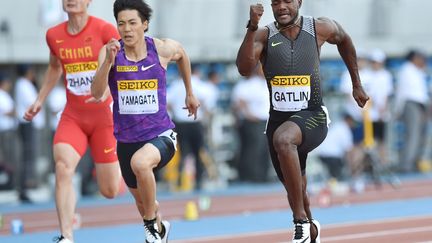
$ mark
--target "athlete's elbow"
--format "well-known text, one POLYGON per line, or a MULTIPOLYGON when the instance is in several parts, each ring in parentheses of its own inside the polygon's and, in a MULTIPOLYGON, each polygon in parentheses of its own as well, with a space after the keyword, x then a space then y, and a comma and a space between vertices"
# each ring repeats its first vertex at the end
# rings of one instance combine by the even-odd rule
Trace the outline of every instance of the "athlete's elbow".
POLYGON ((239 69, 239 72, 241 76, 247 77, 251 75, 251 72, 247 71, 244 71, 239 69))
POLYGON ((252 71, 251 69, 246 66, 241 64, 237 62, 236 65, 237 65, 238 73, 239 71, 240 75, 245 76, 250 76, 250 75, 252 71))

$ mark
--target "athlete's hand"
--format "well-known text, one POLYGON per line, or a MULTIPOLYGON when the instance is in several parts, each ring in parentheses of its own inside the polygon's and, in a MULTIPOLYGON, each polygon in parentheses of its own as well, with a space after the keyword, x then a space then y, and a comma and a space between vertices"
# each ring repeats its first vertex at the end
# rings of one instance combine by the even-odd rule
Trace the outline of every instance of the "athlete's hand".
POLYGON ((120 45, 119 41, 113 38, 106 44, 106 61, 111 64, 114 62, 115 58, 115 57, 117 53, 120 49, 120 45))
POLYGON ((187 109, 189 113, 188 115, 189 117, 193 115, 194 116, 194 120, 196 120, 197 116, 197 112, 199 107, 200 107, 200 103, 198 99, 193 95, 189 95, 187 96, 185 101, 186 107, 183 107, 183 109, 187 109))
POLYGON ((87 99, 86 98, 85 103, 100 103, 104 100, 101 99, 103 98, 97 99, 95 97, 91 97, 87 99))
POLYGON ((32 121, 32 120, 38 113, 41 109, 42 108, 42 104, 38 101, 35 101, 27 110, 24 115, 23 118, 28 121, 32 121))
POLYGON ((251 26, 258 26, 260 20, 264 12, 264 8, 262 4, 258 3, 254 5, 251 5, 250 8, 250 22, 251 26))
POLYGON ((110 95, 109 89, 107 90, 106 90, 102 96, 98 99, 94 97, 93 96, 85 100, 85 103, 100 103, 105 101, 110 95))
POLYGON ((369 100, 369 96, 366 93, 361 85, 359 86, 357 86, 353 87, 353 93, 352 93, 354 98, 359 106, 363 108, 368 100, 369 100))

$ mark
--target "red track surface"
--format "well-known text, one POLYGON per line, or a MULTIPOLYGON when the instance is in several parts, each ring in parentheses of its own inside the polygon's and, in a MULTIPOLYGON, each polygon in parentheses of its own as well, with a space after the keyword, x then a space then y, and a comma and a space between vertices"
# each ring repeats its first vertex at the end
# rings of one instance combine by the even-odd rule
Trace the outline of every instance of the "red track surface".
MULTIPOLYGON (((361 242, 422 242, 432 239, 432 218, 426 216, 425 218, 405 219, 377 222, 369 222, 352 225, 338 225, 324 226, 322 233, 322 242, 348 242, 352 243, 361 242)), ((279 192, 250 195, 222 196, 212 198, 212 206, 208 211, 200 212, 200 217, 240 214, 247 212, 252 212, 282 209, 287 209, 288 205, 284 194, 279 192)), ((362 194, 351 194, 332 198, 332 204, 351 204, 401 199, 428 197, 432 196, 432 187, 429 180, 404 182, 399 188, 395 189, 385 185, 381 189, 369 188, 362 194)), ((130 203, 77 208, 82 218, 82 227, 98 227, 102 226, 141 223, 135 206, 132 201, 130 203)), ((10 234, 9 221, 14 218, 20 218, 24 223, 26 232, 57 230, 57 218, 54 209, 45 211, 4 214, 5 225, 0 234, 10 234)), ((287 231, 274 231, 265 233, 242 235, 233 235, 225 238, 221 237, 198 239, 194 241, 189 240, 186 242, 200 242, 204 243, 217 242, 246 242, 250 243, 261 242, 288 242, 291 237, 291 232, 287 231)), ((164 219, 183 219, 185 206, 190 199, 165 200, 160 202, 164 219)), ((312 206, 318 207, 318 198, 314 195, 311 199, 312 206)), ((177 243, 186 241, 173 241, 177 243)), ((198 201, 198 197, 192 200, 198 201)))
MULTIPOLYGON (((432 242, 432 217, 426 217, 424 218, 407 218, 354 224, 342 224, 325 227, 322 230, 321 242, 348 242, 353 243, 376 242, 385 243, 389 242, 393 243, 432 242)), ((275 243, 290 243, 291 231, 273 231, 269 232, 243 235, 237 235, 222 237, 210 237, 184 241, 171 241, 174 243, 236 243, 242 242, 253 243, 260 243, 264 242, 275 243)))

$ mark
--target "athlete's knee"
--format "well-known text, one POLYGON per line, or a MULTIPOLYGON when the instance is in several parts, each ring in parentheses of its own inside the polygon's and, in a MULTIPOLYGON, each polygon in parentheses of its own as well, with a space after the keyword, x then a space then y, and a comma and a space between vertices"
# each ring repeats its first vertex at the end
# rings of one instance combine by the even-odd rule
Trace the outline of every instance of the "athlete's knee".
POLYGON ((119 189, 119 186, 117 185, 111 185, 109 186, 101 187, 100 189, 100 193, 106 198, 111 199, 115 197, 118 193, 119 189))
POLYGON ((131 162, 131 166, 132 170, 136 176, 138 176, 143 173, 146 173, 153 170, 153 164, 150 160, 142 159, 135 159, 137 160, 132 159, 131 162))
POLYGON ((273 139, 273 144, 275 149, 278 153, 286 151, 292 151, 297 150, 297 145, 295 144, 295 140, 296 140, 294 136, 288 133, 280 133, 275 135, 273 139))
POLYGON ((64 160, 57 160, 55 164, 55 168, 56 180, 60 181, 68 180, 72 180, 72 178, 75 172, 75 167, 71 165, 64 160))
POLYGON ((100 192, 105 198, 112 199, 116 196, 117 196, 118 190, 119 189, 113 188, 109 188, 105 189, 100 189, 100 192))

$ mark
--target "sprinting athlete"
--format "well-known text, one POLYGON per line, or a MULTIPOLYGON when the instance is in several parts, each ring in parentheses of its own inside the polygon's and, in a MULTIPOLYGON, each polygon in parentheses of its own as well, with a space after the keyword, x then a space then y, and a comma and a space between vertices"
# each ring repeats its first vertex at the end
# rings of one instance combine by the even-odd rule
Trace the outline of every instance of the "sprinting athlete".
POLYGON ((99 60, 100 65, 92 85, 92 93, 96 98, 103 97, 105 91, 109 85, 114 102, 113 110, 114 122, 114 133, 117 140, 117 151, 123 177, 130 191, 134 197, 137 208, 144 223, 146 242, 151 243, 163 243, 167 242, 170 225, 168 221, 162 220, 158 210, 158 204, 156 200, 156 183, 154 172, 167 164, 173 156, 176 148, 176 134, 173 130, 174 125, 167 112, 166 87, 166 70, 169 62, 173 61, 177 63, 184 82, 186 92, 185 107, 191 116, 196 119, 199 102, 193 94, 191 82, 191 70, 190 61, 182 46, 176 41, 169 39, 161 39, 144 36, 148 28, 152 10, 148 4, 141 0, 115 0, 114 5, 114 16, 117 22, 117 27, 121 37, 120 41, 113 39, 101 50, 99 60))
POLYGON ((73 242, 73 220, 76 203, 76 195, 73 187, 72 180, 78 163, 89 145, 95 166, 98 185, 101 193, 108 198, 113 198, 118 192, 121 179, 119 165, 116 153, 116 143, 113 133, 113 124, 111 108, 112 99, 107 88, 102 96, 97 99, 91 96, 90 89, 98 64, 98 54, 101 48, 112 38, 119 38, 118 32, 114 26, 103 20, 89 15, 87 9, 91 0, 77 0, 73 1, 63 0, 63 7, 68 16, 68 20, 49 29, 46 34, 46 40, 50 50, 49 64, 45 74, 43 85, 35 102, 28 109, 24 115, 25 119, 30 121, 37 115, 50 92, 63 74, 66 91, 67 101, 54 137, 53 154, 54 152, 56 182, 55 187, 55 198, 61 236, 58 237, 57 242, 66 243, 73 242))
POLYGON ((312 218, 306 186, 306 161, 308 153, 318 146, 325 139, 327 132, 328 115, 323 105, 320 80, 319 60, 321 46, 326 42, 337 45, 339 52, 350 72, 353 86, 353 96, 360 107, 364 106, 368 98, 361 85, 356 60, 356 52, 350 37, 336 21, 326 18, 312 18, 298 15, 303 0, 272 0, 271 5, 275 21, 262 28, 258 28, 259 21, 264 11, 262 4, 250 5, 250 19, 247 26, 247 31, 239 50, 236 62, 239 72, 246 77, 256 68, 258 61, 262 64, 270 95, 270 115, 266 132, 272 160, 276 173, 286 189, 289 203, 293 213, 294 231, 292 242, 299 243, 320 242, 319 232, 320 228, 318 221, 312 218))

